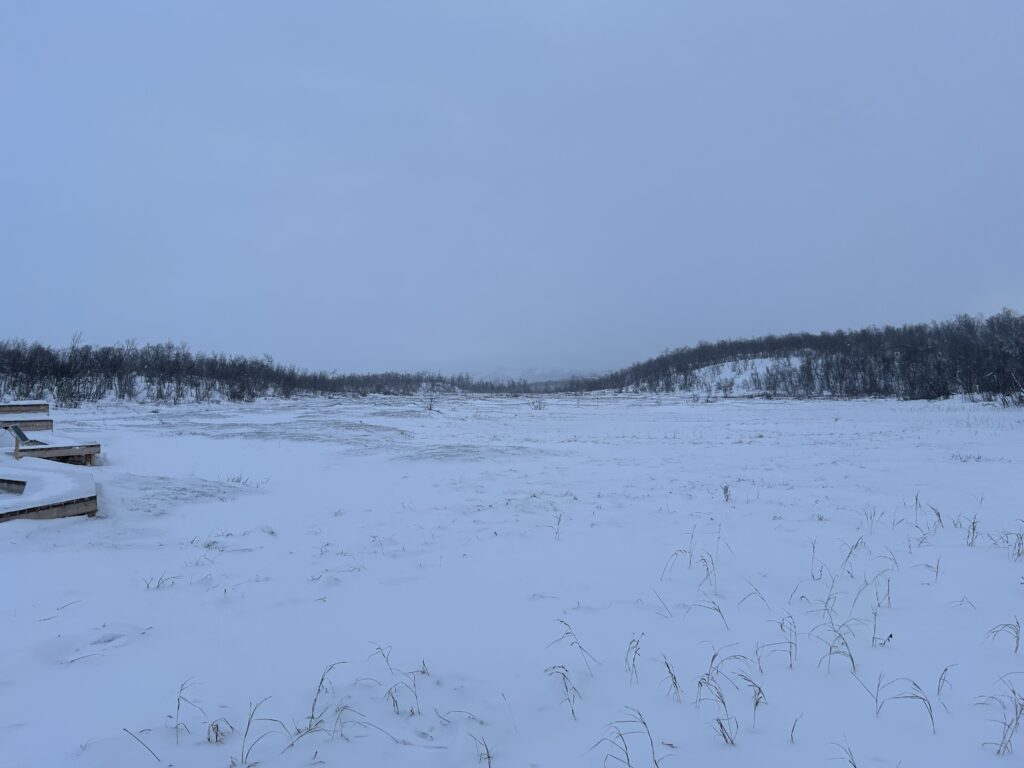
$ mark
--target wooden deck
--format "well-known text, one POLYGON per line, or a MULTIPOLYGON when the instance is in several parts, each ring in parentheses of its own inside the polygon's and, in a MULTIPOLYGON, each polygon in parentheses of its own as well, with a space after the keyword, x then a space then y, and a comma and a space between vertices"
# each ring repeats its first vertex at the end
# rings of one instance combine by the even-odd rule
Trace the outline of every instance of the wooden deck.
POLYGON ((88 441, 81 441, 73 437, 53 434, 53 421, 49 416, 49 404, 44 402, 16 402, 0 404, 0 429, 16 426, 22 430, 31 441, 20 444, 15 458, 28 457, 43 458, 61 462, 91 466, 95 465, 95 457, 102 451, 99 443, 88 441))
POLYGON ((0 403, 0 416, 11 414, 19 414, 28 413, 49 415, 49 403, 42 401, 16 401, 8 403, 0 403))
POLYGON ((73 464, 78 464, 86 466, 95 466, 95 456, 101 452, 101 446, 97 442, 77 445, 22 445, 18 452, 20 457, 32 457, 48 459, 73 464))
POLYGON ((51 462, 92 466, 101 450, 99 443, 53 433, 53 423, 47 402, 0 403, 0 428, 18 426, 25 440, 14 447, 14 433, 0 430, 0 437, 11 439, 8 447, 0 450, 0 522, 18 519, 43 520, 82 515, 95 516, 99 508, 96 490, 90 472, 74 467, 60 468, 51 462))
POLYGON ((0 404, 0 428, 7 426, 17 426, 26 431, 53 431, 53 421, 49 414, 49 404, 45 402, 36 402, 16 402, 0 404))
POLYGON ((77 467, 65 467, 37 458, 14 459, 10 454, 2 454, 0 458, 0 523, 17 519, 30 519, 39 520, 81 515, 94 516, 98 509, 97 491, 91 471, 77 467))

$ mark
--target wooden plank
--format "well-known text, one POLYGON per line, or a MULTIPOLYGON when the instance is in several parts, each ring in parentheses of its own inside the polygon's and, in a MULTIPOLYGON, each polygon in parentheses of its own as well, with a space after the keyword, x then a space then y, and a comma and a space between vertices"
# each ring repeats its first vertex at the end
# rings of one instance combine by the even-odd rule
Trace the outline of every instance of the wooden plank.
POLYGON ((32 446, 23 445, 20 447, 19 454, 24 457, 49 458, 58 458, 74 456, 82 456, 99 454, 101 450, 100 444, 90 444, 75 446, 52 446, 48 445, 32 446))
POLYGON ((45 402, 14 402, 10 403, 0 403, 0 415, 20 413, 34 413, 49 414, 49 404, 45 402))
POLYGON ((6 491, 4 492, 19 494, 23 492, 26 486, 26 481, 0 478, 0 491, 6 491))
POLYGON ((0 513, 0 523, 16 519, 25 519, 42 520, 84 515, 95 516, 98 510, 97 496, 83 498, 32 507, 8 512, 0 513))
POLYGON ((0 415, 0 427, 15 425, 19 426, 24 431, 53 431, 53 420, 49 419, 35 418, 30 416, 26 417, 20 417, 13 415, 0 415))

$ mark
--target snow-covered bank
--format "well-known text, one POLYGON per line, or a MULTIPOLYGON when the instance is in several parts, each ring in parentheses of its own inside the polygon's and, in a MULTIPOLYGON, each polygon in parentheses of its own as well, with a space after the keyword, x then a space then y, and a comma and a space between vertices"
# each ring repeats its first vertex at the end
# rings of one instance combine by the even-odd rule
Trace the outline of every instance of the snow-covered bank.
POLYGON ((860 766, 994 765, 1012 685, 1024 681, 1024 654, 1015 651, 1013 626, 1023 604, 1024 413, 962 403, 723 401, 699 405, 681 397, 589 396, 585 397, 313 400, 157 408, 108 403, 61 414, 62 427, 100 439, 107 461, 95 470, 103 511, 97 519, 4 523, 0 540, 0 766, 156 765, 201 766, 412 765, 476 765, 489 751, 493 766, 598 766, 628 747, 631 765, 817 766, 848 748, 860 766))

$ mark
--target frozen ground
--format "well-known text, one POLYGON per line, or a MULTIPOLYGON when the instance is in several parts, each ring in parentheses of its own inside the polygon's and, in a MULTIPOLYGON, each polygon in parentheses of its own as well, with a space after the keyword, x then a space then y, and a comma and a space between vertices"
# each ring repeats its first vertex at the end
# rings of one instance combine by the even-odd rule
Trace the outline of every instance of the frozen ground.
POLYGON ((543 400, 466 398, 435 401, 384 398, 182 407, 105 406, 55 414, 63 430, 101 440, 106 464, 95 469, 102 513, 98 518, 0 524, 0 766, 218 766, 476 766, 581 766, 823 766, 963 766, 1020 764, 1020 756, 995 756, 1015 717, 1012 688, 1024 689, 1024 652, 1016 649, 1016 618, 1024 614, 1024 413, 963 403, 723 401, 702 405, 676 398, 608 396, 543 400))

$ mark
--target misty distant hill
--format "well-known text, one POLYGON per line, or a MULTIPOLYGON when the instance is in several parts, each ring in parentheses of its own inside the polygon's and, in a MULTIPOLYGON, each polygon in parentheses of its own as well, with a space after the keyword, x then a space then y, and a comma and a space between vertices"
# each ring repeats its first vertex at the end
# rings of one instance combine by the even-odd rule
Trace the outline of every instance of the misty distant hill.
POLYGON ((1024 317, 1009 310, 986 318, 963 315, 946 322, 818 333, 802 333, 703 343, 681 348, 603 376, 570 382, 569 388, 592 390, 691 392, 712 396, 853 397, 875 396, 908 399, 934 399, 959 394, 1024 402, 1024 317))
POLYGON ((199 402, 214 400, 250 401, 260 397, 371 394, 410 395, 437 392, 512 394, 602 391, 684 393, 707 397, 889 397, 907 399, 936 399, 959 394, 1024 405, 1024 317, 1011 310, 987 317, 960 316, 945 322, 817 333, 802 333, 703 343, 678 349, 609 374, 530 383, 523 379, 486 381, 428 373, 340 374, 336 372, 313 372, 265 359, 191 352, 186 345, 165 344, 138 346, 131 342, 113 346, 72 345, 59 349, 23 341, 0 342, 0 399, 51 399, 63 406, 112 398, 150 401, 199 402))

